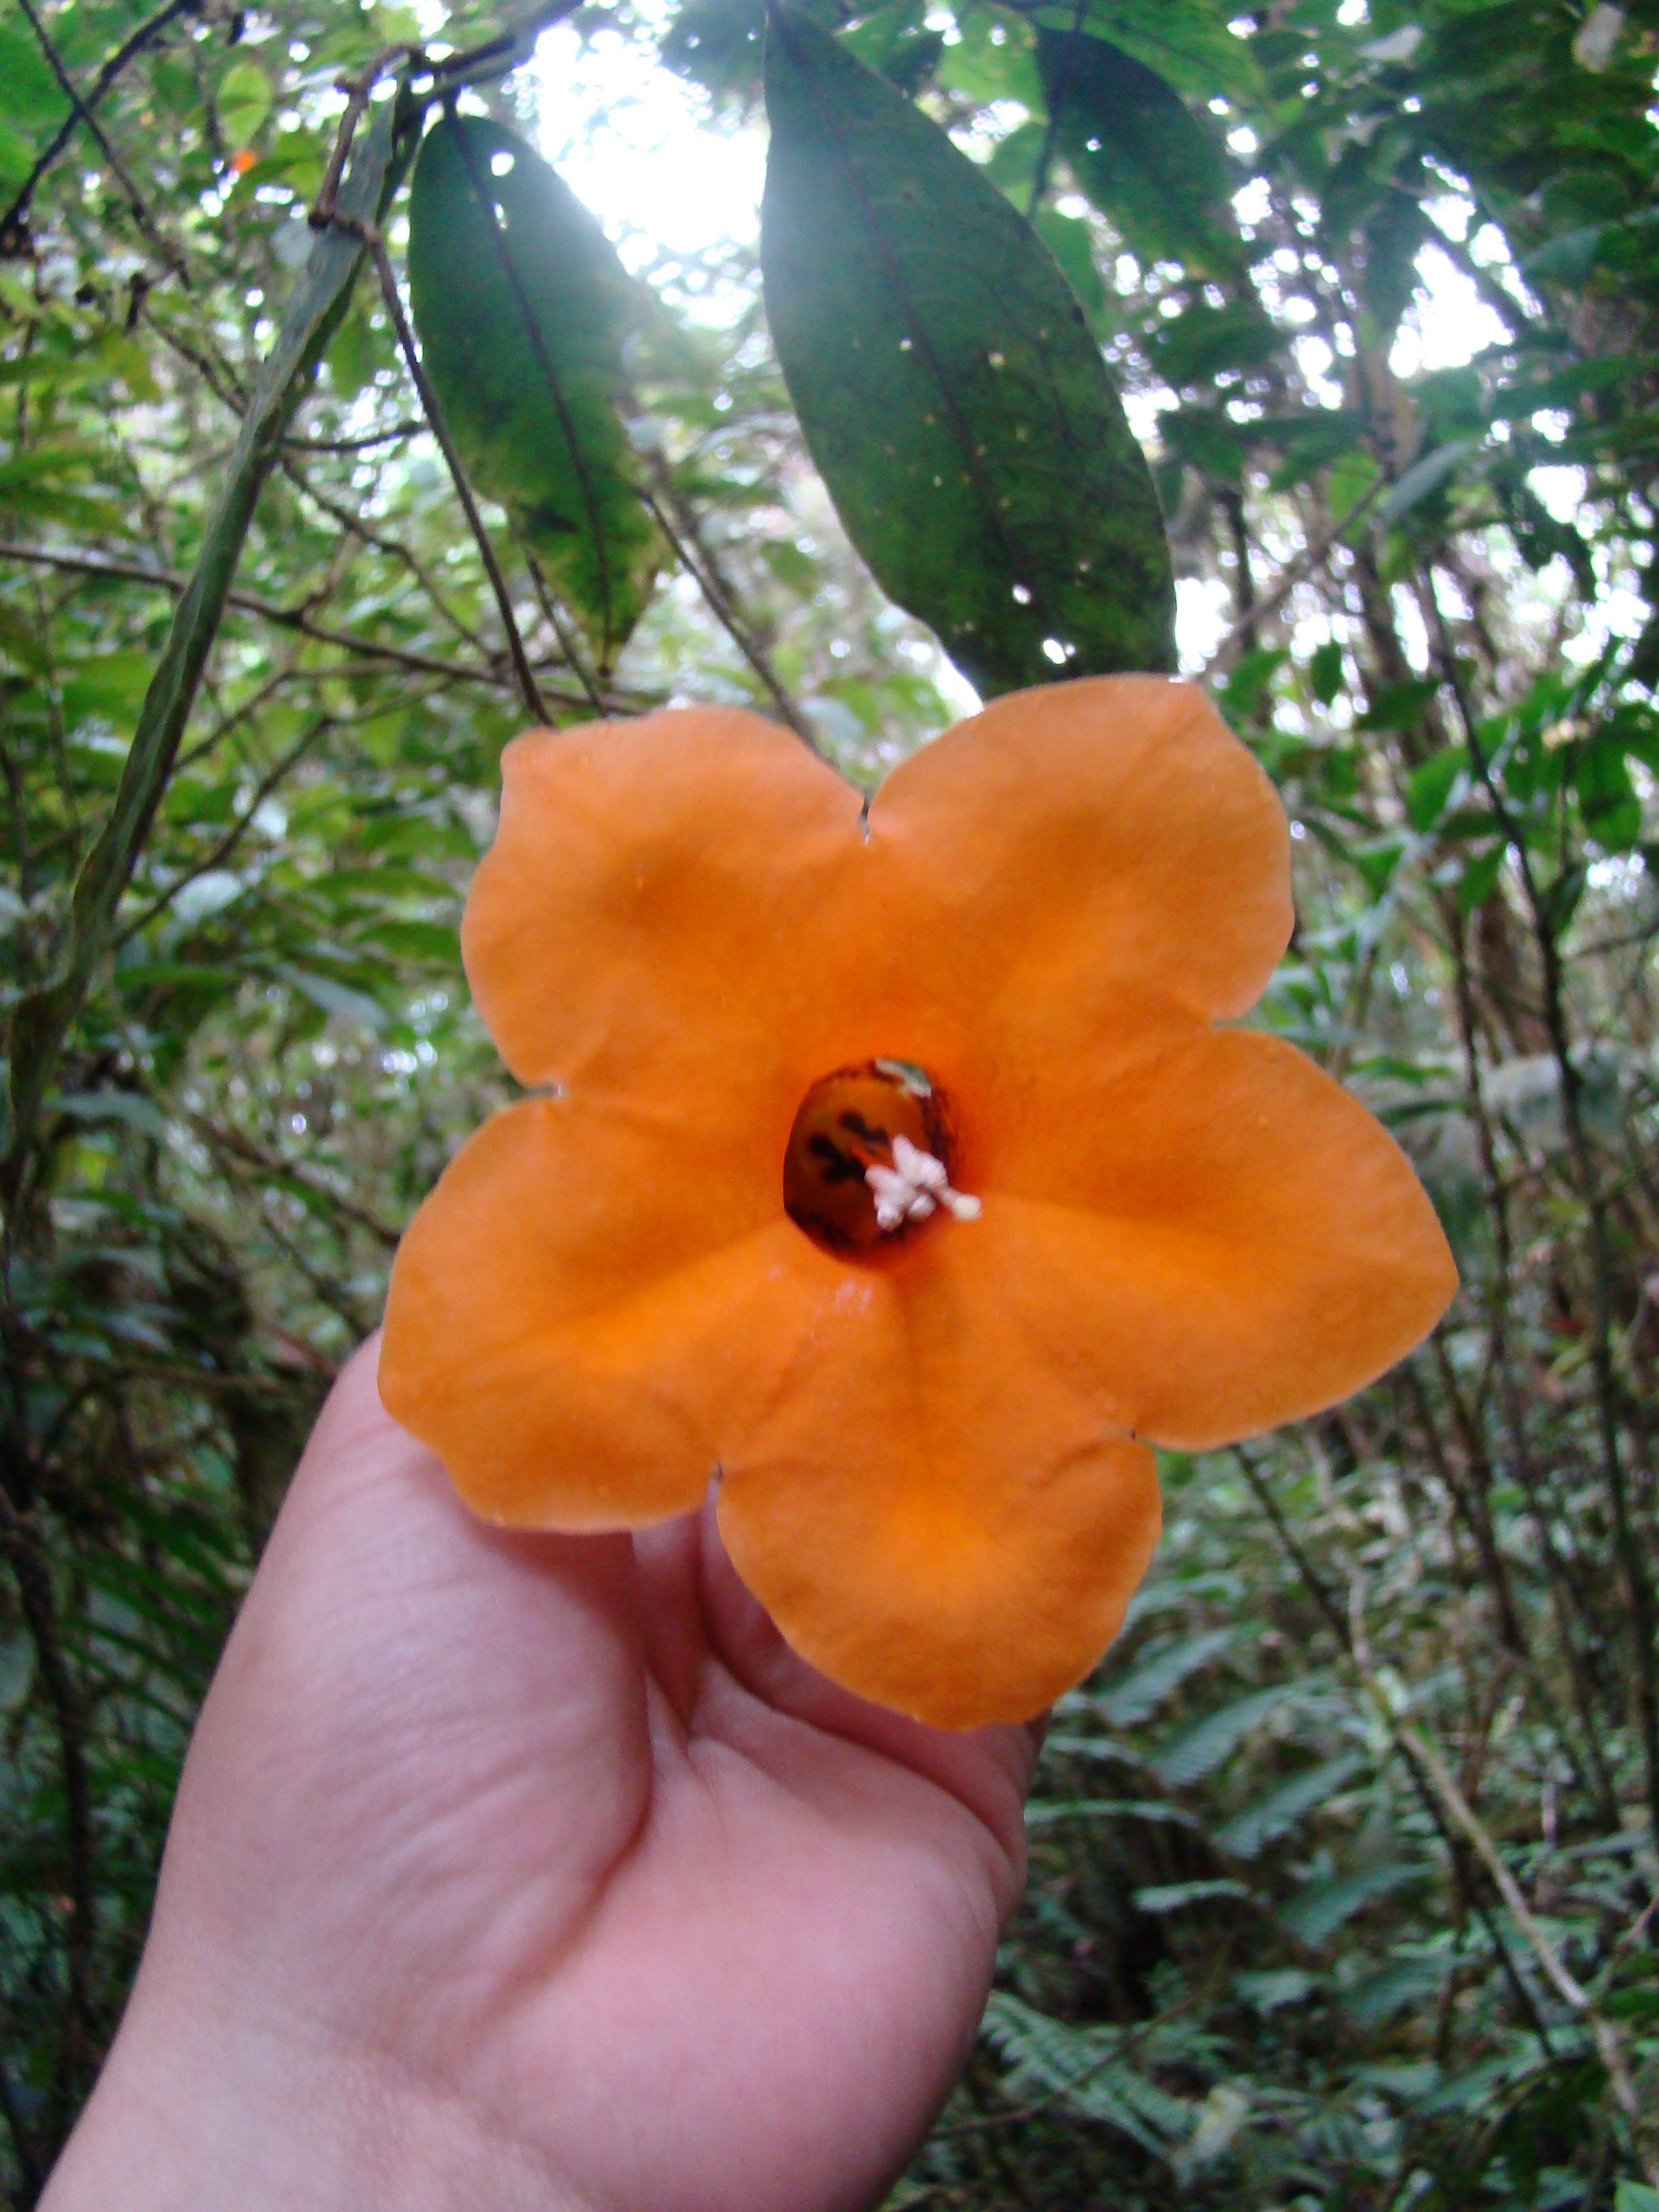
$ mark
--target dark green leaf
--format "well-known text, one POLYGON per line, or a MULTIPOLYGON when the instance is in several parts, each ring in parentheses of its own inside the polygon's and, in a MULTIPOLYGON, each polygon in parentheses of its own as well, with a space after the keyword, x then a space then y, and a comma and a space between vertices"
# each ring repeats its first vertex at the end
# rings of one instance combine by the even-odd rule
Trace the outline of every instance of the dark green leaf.
POLYGON ((0 24, 0 114, 27 133, 57 121, 68 111, 68 102, 38 44, 13 10, 13 21, 0 24))
POLYGON ((1152 1756, 1152 1768, 1167 1784, 1178 1787, 1190 1785, 1218 1767, 1259 1724, 1301 1692, 1302 1686, 1292 1683, 1253 1692, 1206 1716, 1160 1747, 1152 1756))
POLYGON ((659 555, 658 535, 636 489, 634 460, 619 413, 624 339, 641 315, 641 297, 593 217, 532 147, 507 130, 477 117, 444 117, 422 143, 411 192, 409 263, 412 301, 425 361, 446 421, 473 483, 506 508, 513 525, 589 632, 602 665, 608 668, 639 618, 659 555))
POLYGON ((945 46, 943 32, 926 28, 926 0, 896 0, 896 4, 883 8, 843 34, 843 43, 866 65, 878 71, 908 96, 914 97, 933 71, 945 46))
POLYGON ((1508 848, 1501 840, 1467 861, 1457 886, 1456 902, 1460 911, 1468 915, 1483 904, 1497 888, 1508 848))
POLYGON ((957 664, 988 695, 1065 675, 1172 667, 1173 586, 1162 525, 1149 473, 1071 292, 1028 226, 937 126, 797 11, 781 13, 769 34, 766 73, 772 137, 762 233, 767 304, 778 354, 811 450, 851 537, 889 595, 935 629, 957 664))
POLYGON ((1412 728, 1420 721, 1425 707, 1441 688, 1437 678, 1411 678, 1378 686, 1372 692, 1364 712, 1358 720, 1361 729, 1391 730, 1412 728))
POLYGON ((1103 1691, 1099 1700, 1102 1710, 1115 1725, 1128 1726, 1147 1718, 1187 1677, 1217 1657, 1233 1640, 1231 1629, 1210 1630, 1142 1657, 1123 1679, 1103 1691))
POLYGON ((1158 428, 1167 448, 1215 483, 1237 484, 1242 482, 1245 454, 1253 441, 1250 426, 1235 424, 1218 408, 1200 406, 1174 410, 1162 416, 1158 428))
POLYGON ((1158 325, 1146 340, 1146 352, 1160 374, 1173 386, 1180 388, 1225 374, 1259 367, 1278 350, 1282 339, 1254 300, 1233 301, 1221 307, 1200 305, 1158 325))
POLYGON ((32 139, 13 124, 0 117, 0 187, 14 188, 27 178, 33 163, 34 149, 32 139))
POLYGON ((1260 72, 1249 44, 1230 30, 1225 15, 1201 0, 1088 0, 1081 13, 1066 0, 1055 0, 1055 4, 1037 7, 1031 18, 1042 29, 1066 33, 1085 32, 1119 46, 1180 92, 1205 101, 1223 92, 1257 99, 1262 91, 1260 72))
POLYGON ((1419 835, 1426 833, 1438 822, 1467 764, 1467 756, 1462 748, 1449 748, 1425 762, 1410 775, 1406 792, 1406 810, 1409 823, 1419 835))
POLYGON ((1420 1866, 1386 1862, 1310 1883, 1279 1910, 1278 1918, 1286 1931, 1304 1944, 1322 1944, 1344 1921, 1376 1899, 1425 1879, 1426 1870, 1420 1866))
POLYGON ((1577 750, 1573 778, 1585 829, 1606 851, 1625 851, 1638 843, 1642 832, 1642 809, 1632 784, 1623 747, 1613 737, 1589 741, 1577 750))
POLYGON ((1242 274, 1245 254, 1228 201, 1231 177, 1225 151, 1207 116, 1200 120, 1152 69, 1102 38, 1042 31, 1038 39, 1038 59, 1057 143, 1081 188, 1145 263, 1176 259, 1200 272, 1219 276, 1242 274))
POLYGON ((662 58, 668 67, 720 95, 745 93, 757 82, 761 69, 765 11, 763 0, 689 0, 674 18, 663 41, 662 58))
POLYGON ((1343 1753, 1288 1778, 1216 1831, 1215 1840, 1224 1850, 1239 1857, 1255 1857, 1267 1844, 1291 1831, 1310 1812, 1326 1803, 1361 1771, 1365 1762, 1358 1753, 1343 1753))
POLYGON ((1245 720, 1257 714, 1268 696, 1273 678, 1291 657, 1286 647, 1261 647, 1243 655, 1228 677, 1221 694, 1231 715, 1245 720))
POLYGON ((1320 705, 1329 706, 1342 690, 1344 682, 1345 658, 1343 646, 1336 641, 1328 641, 1316 649, 1310 663, 1309 674, 1310 689, 1320 705))

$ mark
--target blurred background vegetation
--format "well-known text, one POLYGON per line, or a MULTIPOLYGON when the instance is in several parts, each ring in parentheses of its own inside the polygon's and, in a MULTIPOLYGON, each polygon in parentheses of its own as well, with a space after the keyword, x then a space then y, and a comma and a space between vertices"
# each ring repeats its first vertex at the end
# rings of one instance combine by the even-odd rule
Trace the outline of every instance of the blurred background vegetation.
MULTIPOLYGON (((1228 1453, 1164 1460, 1169 1534, 1122 1642, 1055 1717, 1030 1817, 1034 1869, 975 2059, 895 2206, 1659 2209, 1659 213, 1653 0, 1274 0, 1231 16, 1218 0, 902 0, 817 11, 981 164, 1064 270, 1152 459, 1176 560, 1183 655, 1281 787, 1296 836, 1299 928, 1257 1019, 1303 1045, 1377 1109, 1417 1158, 1457 1250, 1465 1287, 1433 1340, 1352 1404, 1228 1453)), ((273 459, 191 717, 42 1096, 6 1141, 0 1464, 0 2178, 32 2203, 119 2015, 191 1718, 310 1421, 341 1358, 374 1324, 398 1231, 460 1139, 507 1093, 459 970, 459 904, 492 826, 499 748, 525 718, 500 612, 368 270, 273 459)), ((0 926, 8 1004, 27 1008, 60 971, 76 872, 100 830, 263 359, 302 268, 348 73, 399 40, 487 40, 490 14, 309 0, 0 0, 0 926)), ((753 230, 678 249, 589 193, 647 301, 623 409, 664 545, 656 593, 612 667, 593 659, 484 502, 535 679, 555 720, 677 700, 740 701, 794 722, 864 783, 973 704, 964 681, 869 579, 810 463, 768 339, 753 230)), ((463 102, 588 163, 620 93, 687 116, 685 191, 760 131, 761 0, 564 5, 539 54, 463 102)))

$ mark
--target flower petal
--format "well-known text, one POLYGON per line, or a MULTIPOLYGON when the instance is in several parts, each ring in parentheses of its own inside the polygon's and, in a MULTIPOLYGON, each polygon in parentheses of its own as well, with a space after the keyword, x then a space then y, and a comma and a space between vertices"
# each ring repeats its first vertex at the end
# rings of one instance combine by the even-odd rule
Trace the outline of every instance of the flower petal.
POLYGON ((1007 1268, 1023 1297, 1022 1319, 1057 1358, 1088 1363, 1139 1432, 1164 1445, 1203 1449, 1323 1408, 1370 1382, 1421 1340, 1451 1300, 1457 1273, 1435 1212, 1404 1155, 1368 1112, 1293 1047, 1260 1033, 1168 1024, 1146 1034, 1138 1060, 1115 1051, 1051 1070, 1045 1094, 997 1132, 987 1178, 1014 1218, 1007 1268))
MULTIPOLYGON (((860 795, 791 734, 740 709, 690 708, 658 713, 635 721, 529 732, 506 749, 501 827, 469 895, 462 935, 467 975, 483 1018, 509 1066, 522 1080, 654 1099, 745 1084, 757 1066, 773 1070, 802 1026, 811 1029, 833 980, 812 955, 813 924, 838 879, 863 861, 860 795)), ((795 1081, 790 1114, 818 1066, 795 1081)))
POLYGON ((1148 676, 1082 680, 1005 696, 897 768, 872 803, 869 852, 884 915, 878 933, 896 949, 902 972, 883 978, 889 994, 970 1013, 972 1030, 993 1050, 1069 1053, 1116 1017, 1123 999, 1167 998, 1204 1015, 1237 1014, 1253 1004, 1286 945, 1292 923, 1285 817, 1268 778, 1195 688, 1148 676))
POLYGON ((526 1100, 486 1122, 457 1156, 404 1234, 393 1270, 379 1375, 387 1410, 440 1455, 465 1499, 484 1517, 505 1523, 574 1530, 635 1526, 691 1509, 703 1498, 717 1455, 720 1428, 797 1357, 799 1334, 811 1325, 811 1299, 789 1294, 792 1270, 811 1279, 830 1264, 782 1215, 772 1175, 759 1173, 748 1131, 686 1116, 667 1124, 563 1098, 526 1100))
POLYGON ((796 1651, 854 1692, 937 1726, 963 1728, 1030 1717, 1086 1673, 1115 1634, 1158 1540, 1160 1506, 1152 1454, 1130 1441, 1085 1376, 1034 1352, 1006 1285, 1006 1254, 990 1207, 978 1222, 947 1223, 892 1265, 846 1269, 836 1297, 820 1304, 807 1361, 722 1452, 719 1524, 736 1568, 796 1651))

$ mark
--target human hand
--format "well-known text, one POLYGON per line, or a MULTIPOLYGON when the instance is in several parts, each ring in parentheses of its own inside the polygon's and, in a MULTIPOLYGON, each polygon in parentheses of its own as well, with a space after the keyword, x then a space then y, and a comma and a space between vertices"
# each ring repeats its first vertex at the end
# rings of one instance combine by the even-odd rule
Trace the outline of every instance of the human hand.
POLYGON ((345 1369, 307 1449, 210 1691, 185 1770, 143 1966, 102 2080, 45 2197, 46 2212, 398 2208, 398 2212, 817 2212, 872 2205, 915 2147, 965 2054, 984 2002, 999 1926, 1018 1890, 1030 1729, 945 1735, 858 1701, 791 1655, 720 1552, 711 1515, 631 1536, 533 1537, 490 1529, 461 1507, 436 1461, 381 1410, 371 1343, 345 1369))

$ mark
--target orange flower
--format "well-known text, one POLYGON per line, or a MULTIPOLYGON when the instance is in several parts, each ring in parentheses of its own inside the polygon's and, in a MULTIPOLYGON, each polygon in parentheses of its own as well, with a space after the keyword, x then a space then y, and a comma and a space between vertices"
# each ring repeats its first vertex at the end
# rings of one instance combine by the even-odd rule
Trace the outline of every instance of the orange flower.
POLYGON ((1368 1113, 1291 1046, 1215 1022, 1249 1008, 1285 947, 1291 921, 1285 817, 1269 781, 1196 690, 1154 678, 1114 678, 1007 696, 900 766, 870 804, 778 727, 738 710, 695 708, 521 738, 507 751, 501 830, 469 898, 463 949, 477 1003, 512 1071, 539 1093, 500 1113, 469 1141, 415 1218, 394 1267, 380 1375, 387 1408, 441 1455, 469 1504, 496 1522, 572 1530, 632 1528, 696 1508, 719 1468, 718 1520, 736 1568, 797 1650, 847 1687, 937 1724, 958 1728, 1030 1716, 1088 1671, 1119 1628, 1160 1526, 1151 1442, 1201 1449, 1320 1408, 1371 1379, 1427 1332, 1456 1281, 1439 1224, 1402 1155, 1368 1113))

